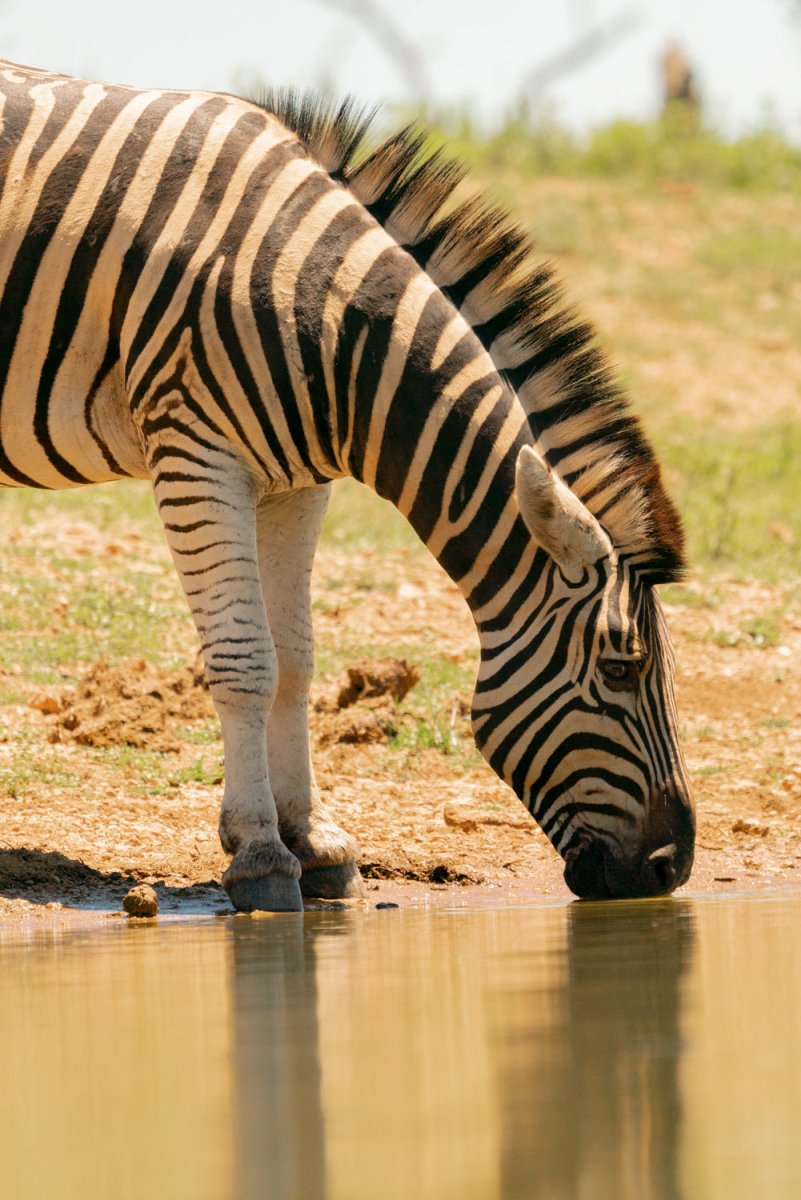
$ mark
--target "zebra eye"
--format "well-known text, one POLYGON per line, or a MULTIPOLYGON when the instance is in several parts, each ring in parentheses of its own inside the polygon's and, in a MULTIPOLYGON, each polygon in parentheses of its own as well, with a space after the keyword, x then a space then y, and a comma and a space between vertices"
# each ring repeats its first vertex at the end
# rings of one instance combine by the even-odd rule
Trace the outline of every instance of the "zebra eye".
POLYGON ((639 675, 639 663, 634 660, 619 660, 605 659, 599 661, 599 667, 604 680, 611 690, 623 691, 636 689, 639 675))

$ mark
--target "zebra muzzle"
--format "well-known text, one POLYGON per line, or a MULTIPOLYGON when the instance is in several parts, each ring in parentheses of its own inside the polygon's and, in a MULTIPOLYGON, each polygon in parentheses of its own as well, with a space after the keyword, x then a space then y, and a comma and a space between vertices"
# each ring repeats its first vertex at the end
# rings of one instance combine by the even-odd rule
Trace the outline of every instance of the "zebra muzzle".
POLYGON ((608 843, 584 838, 573 844, 565 854, 565 881, 573 893, 583 899, 639 898, 667 895, 687 879, 692 861, 692 850, 686 851, 674 842, 652 849, 648 848, 633 859, 617 858, 608 843))

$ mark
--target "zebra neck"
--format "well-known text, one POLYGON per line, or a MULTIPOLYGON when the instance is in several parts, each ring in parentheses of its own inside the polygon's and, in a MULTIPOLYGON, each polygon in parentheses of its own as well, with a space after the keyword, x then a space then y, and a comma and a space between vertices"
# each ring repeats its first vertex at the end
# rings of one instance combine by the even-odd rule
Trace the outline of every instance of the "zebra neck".
POLYGON ((375 278, 364 281, 358 300, 344 315, 328 377, 330 424, 337 466, 395 504, 467 599, 477 621, 495 616, 533 564, 535 549, 520 517, 515 491, 515 463, 520 446, 531 440, 527 417, 515 394, 504 382, 472 328, 411 257, 396 248, 375 278))
POLYGON ((475 362, 444 388, 433 373, 407 378, 386 406, 379 400, 364 418, 366 434, 354 436, 348 463, 350 473, 395 504, 467 600, 477 622, 498 620, 512 599, 515 591, 535 570, 536 549, 520 516, 514 485, 516 457, 528 427, 516 399, 496 375, 469 378, 475 362))

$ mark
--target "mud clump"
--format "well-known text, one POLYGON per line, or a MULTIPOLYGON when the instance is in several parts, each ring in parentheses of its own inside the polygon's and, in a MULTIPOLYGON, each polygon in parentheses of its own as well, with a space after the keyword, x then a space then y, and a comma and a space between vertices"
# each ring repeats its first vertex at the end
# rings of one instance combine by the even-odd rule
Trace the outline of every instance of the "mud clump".
POLYGON ((132 917, 143 918, 156 916, 159 910, 158 900, 154 890, 150 885, 141 884, 132 888, 123 899, 121 908, 132 917))
POLYGON ((462 870, 450 863, 438 860, 416 862, 410 859, 405 863, 383 859, 370 861, 362 860, 358 863, 362 878, 403 882, 415 881, 436 885, 456 884, 464 886, 483 882, 483 875, 472 867, 462 870))
POLYGON ((102 661, 93 666, 77 687, 37 696, 30 704, 51 720, 53 726, 49 736, 51 742, 70 741, 89 746, 106 747, 123 744, 138 748, 163 751, 177 751, 182 747, 174 731, 175 725, 210 718, 214 712, 200 662, 169 674, 160 671, 141 660, 113 667, 102 661))
POLYGON ((386 741, 397 729, 396 706, 420 680, 420 670, 403 659, 387 658, 378 660, 362 660, 348 667, 344 678, 329 692, 318 697, 314 705, 315 716, 314 725, 319 745, 344 744, 370 744, 386 741))
POLYGON ((346 720, 338 719, 328 728, 320 731, 319 740, 323 743, 334 741, 344 744, 369 744, 385 741, 391 732, 390 722, 384 721, 374 712, 367 711, 349 714, 346 720))
POLYGON ((340 688, 337 698, 337 705, 341 710, 357 703, 389 696, 396 702, 402 701, 408 693, 420 681, 420 670, 403 659, 388 658, 374 661, 361 661, 347 668, 347 682, 340 688))

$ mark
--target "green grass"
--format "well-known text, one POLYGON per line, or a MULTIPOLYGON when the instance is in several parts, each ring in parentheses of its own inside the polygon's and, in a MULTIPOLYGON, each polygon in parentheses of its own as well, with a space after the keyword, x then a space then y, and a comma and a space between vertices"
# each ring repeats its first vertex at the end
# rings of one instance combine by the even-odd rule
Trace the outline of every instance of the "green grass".
POLYGON ((710 570, 724 569, 773 582, 784 576, 801 574, 801 422, 778 422, 740 433, 698 423, 676 422, 654 431, 656 446, 684 520, 691 559, 695 566, 710 570))
POLYGON ((759 722, 760 726, 771 729, 778 730, 788 729, 793 723, 790 718, 776 717, 768 717, 759 722))
POLYGON ((721 277, 741 281, 745 275, 749 277, 749 285, 785 293, 801 280, 801 236, 796 236, 787 230, 751 226, 735 231, 715 234, 705 240, 695 253, 699 263, 721 277))
MULTIPOLYGON (((332 490, 332 497, 325 520, 321 541, 321 545, 346 550, 365 550, 376 549, 383 553, 391 553, 401 550, 416 556, 425 550, 412 528, 392 504, 379 498, 370 489, 349 478, 336 483, 332 490)), ((376 586, 368 577, 364 582, 376 586)))
POLYGON ((95 747, 90 750, 91 756, 101 764, 118 772, 122 778, 131 782, 133 789, 141 795, 160 795, 166 793, 172 785, 170 781, 173 756, 166 752, 147 750, 124 744, 106 747, 95 747))
POLYGON ((402 725, 390 738, 390 746, 393 750, 403 752, 414 752, 424 749, 434 749, 450 756, 458 756, 462 746, 455 721, 449 720, 442 715, 432 722, 418 719, 413 722, 402 725))
POLYGON ((207 786, 213 786, 222 782, 224 778, 223 762, 221 756, 216 756, 213 762, 208 762, 205 756, 201 756, 191 765, 173 772, 169 774, 167 781, 170 787, 180 787, 187 783, 195 783, 207 786))
POLYGON ((708 764, 703 766, 692 769, 690 773, 695 777, 702 778, 725 774, 733 773, 737 768, 735 764, 708 764))
MULTIPOLYGON (((4 663, 13 663, 27 682, 40 685, 63 682, 74 675, 78 664, 105 659, 112 662, 134 656, 167 666, 185 661, 195 634, 173 567, 157 545, 164 538, 147 488, 137 483, 119 483, 57 494, 26 489, 0 491, 0 519, 15 536, 0 545, 0 624, 4 663), (112 536, 127 538, 133 532, 137 537, 115 547, 115 554, 99 553, 112 536), (54 546, 53 529, 61 530, 66 522, 65 546, 54 546), (76 529, 82 554, 71 552, 70 529, 76 529), (94 530, 103 541, 96 554, 93 550, 94 530)), ((11 691, 6 680, 4 690, 8 699, 11 691)))
POLYGON ((670 606, 687 608, 696 610, 700 609, 713 610, 722 604, 722 597, 716 592, 701 592, 692 590, 680 584, 664 586, 660 593, 662 601, 670 606))
POLYGON ((2 618, 3 660, 17 665, 29 681, 40 684, 63 682, 66 667, 103 658, 111 662, 133 656, 168 666, 184 660, 193 634, 180 590, 166 566, 164 576, 139 572, 134 565, 120 561, 117 579, 88 577, 84 568, 61 572, 61 578, 49 579, 37 573, 25 574, 34 567, 13 553, 3 554, 2 618))
POLYGON ((648 185, 663 179, 730 189, 760 191, 801 187, 801 152, 772 127, 765 126, 737 139, 728 139, 677 107, 659 119, 650 121, 616 120, 582 135, 571 132, 543 114, 523 105, 512 111, 496 130, 488 135, 466 114, 446 114, 435 123, 433 140, 474 165, 484 176, 511 169, 525 176, 551 175, 621 179, 648 185))
POLYGON ((42 745, 35 734, 28 734, 19 744, 19 748, 9 763, 0 769, 0 793, 18 799, 50 792, 56 788, 79 789, 81 782, 80 774, 69 769, 52 747, 42 745))
POLYGON ((164 538, 149 483, 131 480, 102 484, 60 492, 23 488, 0 489, 0 518, 4 529, 18 529, 45 521, 52 515, 67 516, 77 521, 87 521, 95 525, 102 531, 124 529, 134 531, 151 542, 164 538))

